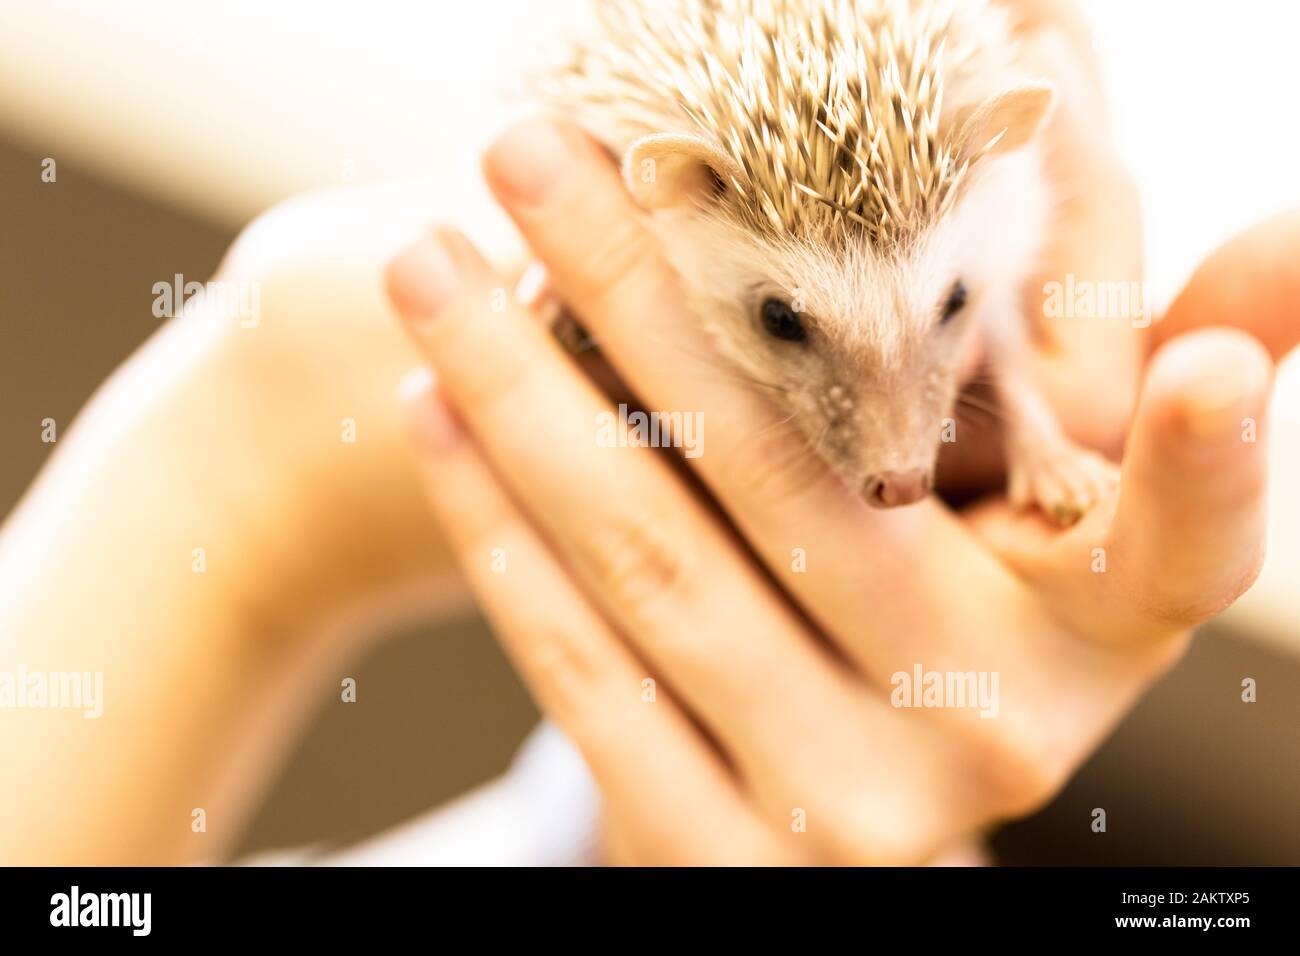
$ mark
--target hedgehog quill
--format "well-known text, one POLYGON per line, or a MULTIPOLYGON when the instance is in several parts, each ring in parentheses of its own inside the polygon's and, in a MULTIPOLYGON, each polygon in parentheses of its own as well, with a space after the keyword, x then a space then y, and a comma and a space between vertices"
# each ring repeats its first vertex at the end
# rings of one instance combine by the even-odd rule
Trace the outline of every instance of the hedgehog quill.
POLYGON ((1032 317, 1024 316, 1022 291, 1035 269, 1053 204, 1038 142, 1053 106, 1053 88, 1028 70, 1007 10, 984 0, 599 0, 599 28, 547 82, 548 100, 622 159, 625 182, 660 237, 690 302, 726 360, 749 377, 772 385, 776 401, 835 472, 878 508, 911 504, 931 490, 937 457, 961 390, 982 365, 990 369, 1004 420, 1009 497, 1068 524, 1114 487, 1116 467, 1070 441, 1027 372, 1032 317))

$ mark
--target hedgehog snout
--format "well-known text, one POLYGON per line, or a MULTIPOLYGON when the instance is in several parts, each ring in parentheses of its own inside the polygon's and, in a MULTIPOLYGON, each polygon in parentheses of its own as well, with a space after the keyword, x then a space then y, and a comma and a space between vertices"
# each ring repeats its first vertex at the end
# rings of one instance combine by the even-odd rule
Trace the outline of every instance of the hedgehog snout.
POLYGON ((910 504, 919 500, 929 493, 933 484, 933 475, 924 469, 911 469, 904 471, 888 471, 868 477, 863 488, 863 493, 868 503, 875 507, 886 508, 910 504))

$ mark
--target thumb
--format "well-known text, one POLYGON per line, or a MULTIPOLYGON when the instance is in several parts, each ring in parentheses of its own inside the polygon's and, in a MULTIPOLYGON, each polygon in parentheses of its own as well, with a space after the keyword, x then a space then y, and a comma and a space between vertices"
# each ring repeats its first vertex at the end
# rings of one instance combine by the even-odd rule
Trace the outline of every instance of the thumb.
POLYGON ((1112 609, 1131 616, 1136 633, 1161 634, 1199 624, 1226 608, 1254 582, 1263 561, 1266 521, 1267 446, 1264 427, 1272 375, 1271 358, 1257 340, 1239 331, 1212 327, 1181 336, 1164 345, 1152 360, 1130 433, 1117 506, 1108 537, 1110 572, 1106 575, 1112 609))

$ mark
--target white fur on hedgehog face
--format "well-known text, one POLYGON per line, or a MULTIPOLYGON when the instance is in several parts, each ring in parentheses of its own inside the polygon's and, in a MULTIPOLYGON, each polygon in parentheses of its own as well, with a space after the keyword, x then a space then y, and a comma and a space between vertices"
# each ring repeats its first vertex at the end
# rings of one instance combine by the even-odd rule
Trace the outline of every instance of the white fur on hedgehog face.
POLYGON ((956 396, 976 364, 982 330, 988 322, 1019 322, 1021 286, 1033 267, 1043 227, 1040 175, 1028 150, 992 161, 974 177, 953 209, 905 248, 886 255, 864 244, 834 251, 799 242, 774 243, 714 217, 697 213, 660 218, 657 226, 694 307, 724 355, 746 379, 756 380, 798 426, 812 447, 855 490, 883 472, 919 470, 932 475, 941 441, 961 438, 953 415, 956 396), (805 341, 781 341, 765 329, 760 310, 768 297, 792 303, 807 333, 805 341), (965 288, 965 305, 944 321, 945 308, 957 282, 965 288))

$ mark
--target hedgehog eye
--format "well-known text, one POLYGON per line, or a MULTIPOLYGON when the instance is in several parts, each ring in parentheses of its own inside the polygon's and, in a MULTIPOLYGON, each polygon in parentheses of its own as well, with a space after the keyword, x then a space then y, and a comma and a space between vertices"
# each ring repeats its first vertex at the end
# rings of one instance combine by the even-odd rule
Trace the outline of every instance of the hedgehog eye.
POLYGON ((947 323, 966 305, 967 289, 959 278, 952 287, 947 298, 944 303, 939 324, 947 323))
POLYGON ((778 339, 795 342, 802 341, 806 338, 806 329, 791 305, 777 298, 768 298, 762 303, 761 317, 764 328, 769 334, 778 339))

